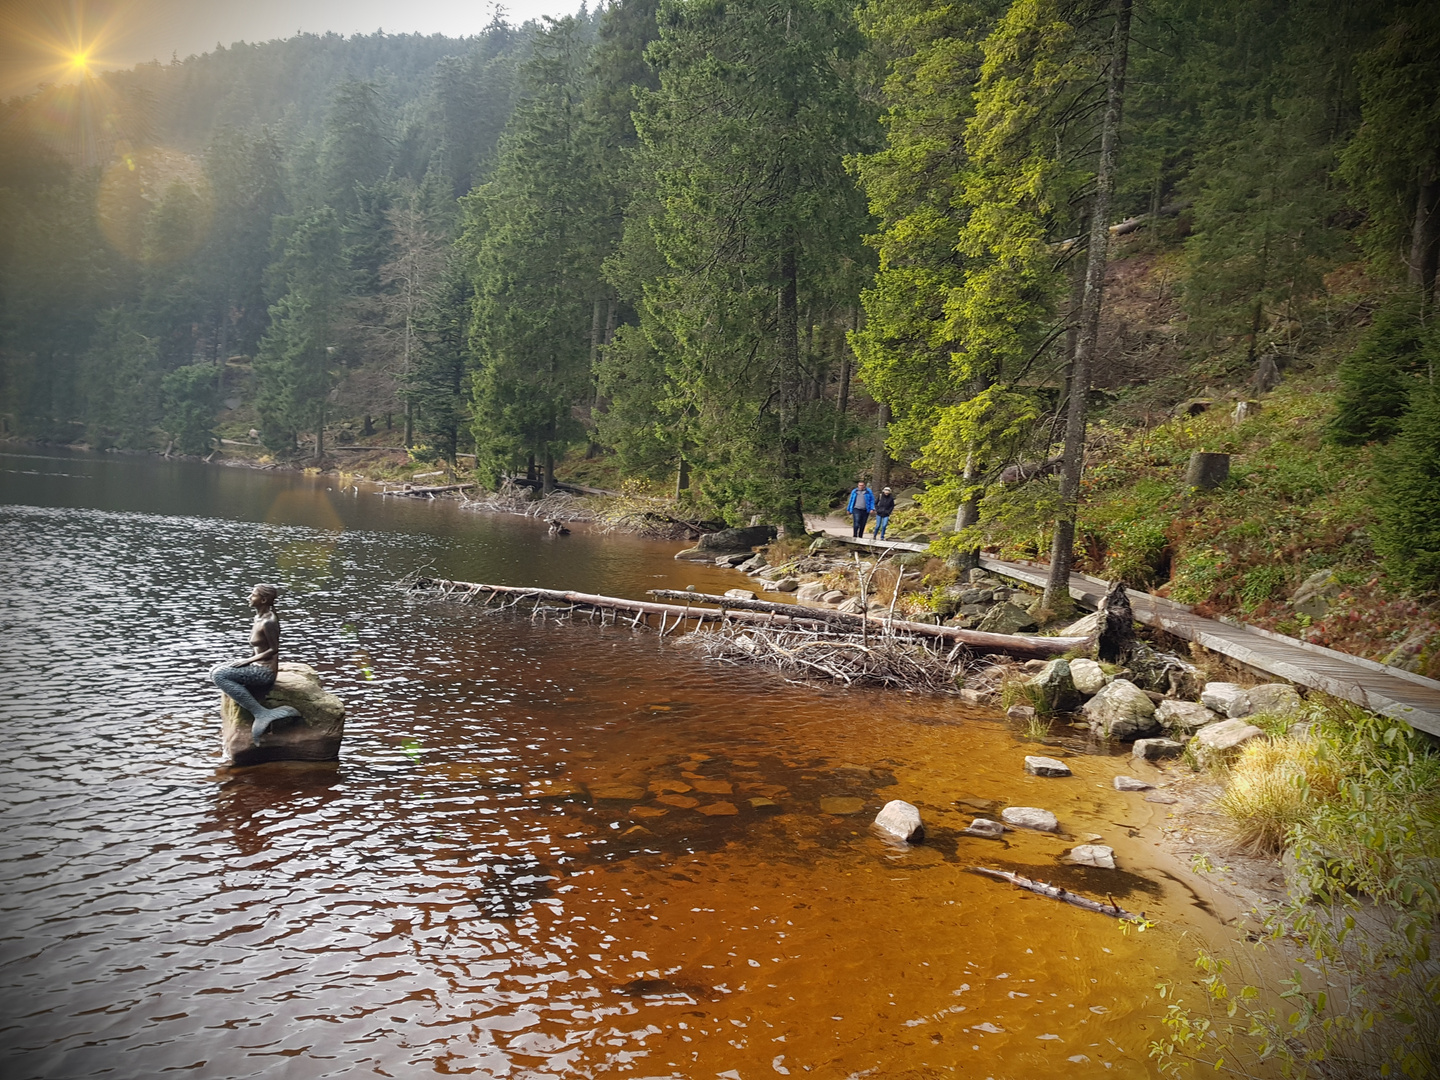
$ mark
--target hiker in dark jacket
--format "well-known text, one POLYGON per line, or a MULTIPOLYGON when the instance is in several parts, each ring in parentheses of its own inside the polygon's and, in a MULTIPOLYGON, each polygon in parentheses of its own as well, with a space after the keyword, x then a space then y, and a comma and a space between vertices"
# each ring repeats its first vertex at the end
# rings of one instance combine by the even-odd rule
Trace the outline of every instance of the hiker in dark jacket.
POLYGON ((856 487, 850 494, 847 506, 847 512, 851 513, 853 524, 852 537, 863 538, 865 527, 870 513, 874 508, 875 504, 873 492, 869 490, 865 481, 857 481, 856 487))
POLYGON ((873 539, 884 539, 889 519, 894 510, 895 504, 895 499, 890 487, 885 487, 875 502, 875 526, 873 534, 873 539))

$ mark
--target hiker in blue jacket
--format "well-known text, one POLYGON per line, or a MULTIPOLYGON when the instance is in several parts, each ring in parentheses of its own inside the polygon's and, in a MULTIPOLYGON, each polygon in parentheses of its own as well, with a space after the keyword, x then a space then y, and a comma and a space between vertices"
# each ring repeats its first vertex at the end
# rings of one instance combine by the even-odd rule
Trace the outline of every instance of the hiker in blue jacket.
POLYGON ((870 512, 874 509, 874 494, 869 490, 865 481, 859 480, 850 494, 846 510, 852 515, 853 525, 852 536, 858 538, 863 537, 870 512))

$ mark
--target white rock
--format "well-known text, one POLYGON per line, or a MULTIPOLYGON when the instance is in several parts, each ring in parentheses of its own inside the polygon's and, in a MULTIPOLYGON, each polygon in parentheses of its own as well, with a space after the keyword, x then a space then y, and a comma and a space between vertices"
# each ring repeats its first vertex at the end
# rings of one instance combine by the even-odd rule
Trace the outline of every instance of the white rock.
POLYGON ((728 589, 723 595, 727 598, 741 600, 756 600, 757 596, 753 591, 739 588, 728 589))
POLYGON ((924 837, 924 829, 918 809, 910 803, 899 800, 892 800, 883 807, 877 816, 874 823, 880 829, 908 843, 920 842, 924 837))
POLYGON ((1095 612, 1085 616, 1061 630, 1058 636, 1067 637, 1088 637, 1098 634, 1103 621, 1103 613, 1095 612))
POLYGON ((1250 715, 1253 710, 1249 696, 1245 689, 1237 684, 1220 682, 1207 684, 1200 696, 1200 702, 1220 715, 1229 718, 1238 718, 1250 715))
POLYGON ((1088 658, 1077 658, 1069 662, 1070 674, 1076 688, 1083 695, 1090 697, 1099 692, 1106 684, 1107 678, 1099 663, 1088 658))
POLYGON ((1157 705, 1156 718, 1165 730, 1188 734, 1205 725, 1220 719, 1218 715, 1199 703, 1168 699, 1157 705))
POLYGON ((974 819, 971 825, 962 832, 966 834, 991 838, 1000 838, 1006 830, 1006 826, 999 822, 986 818, 980 817, 974 819))
POLYGON ((1239 719, 1229 719, 1207 725, 1196 732, 1194 742, 1197 757, 1205 764, 1225 755, 1248 740, 1264 735, 1263 729, 1239 719))
POLYGON ((826 587, 821 582, 811 582, 801 585, 796 592, 796 599, 800 601, 819 601, 826 591, 826 587))
POLYGON ((1072 848, 1068 854, 1069 859, 1073 864, 1109 869, 1115 869, 1114 853, 1112 848, 1107 846, 1094 844, 1084 844, 1072 848))
POLYGON ((1153 789, 1153 785, 1143 780, 1125 775, 1117 775, 1112 782, 1115 789, 1121 791, 1141 791, 1153 789))
POLYGON ((1024 766, 1027 774, 1043 777, 1064 777, 1072 775, 1072 771, 1064 762, 1054 758, 1042 756, 1027 755, 1024 759, 1024 766))
POLYGON ((1042 809, 1030 807, 1008 807, 1002 811, 1001 817, 1004 824, 1048 832, 1058 832, 1058 820, 1054 814, 1042 809))

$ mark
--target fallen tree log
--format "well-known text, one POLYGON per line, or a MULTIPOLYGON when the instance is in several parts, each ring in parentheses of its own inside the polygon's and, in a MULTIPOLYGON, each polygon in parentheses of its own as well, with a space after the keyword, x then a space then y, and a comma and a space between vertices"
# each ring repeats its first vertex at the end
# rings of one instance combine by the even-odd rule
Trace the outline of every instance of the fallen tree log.
POLYGON ((427 497, 435 494, 466 490, 476 487, 474 482, 454 484, 412 487, 396 490, 389 490, 380 492, 381 495, 392 496, 417 497, 427 497))
MULTIPOLYGON (((1031 659, 1053 658, 1089 644, 1089 638, 1005 635, 916 622, 844 613, 826 609, 800 608, 809 618, 833 627, 856 631, 867 627, 882 630, 889 628, 904 633, 962 643, 976 652, 994 653, 1031 659)), ((743 600, 695 592, 659 589, 649 590, 647 594, 669 599, 682 598, 696 602, 721 606, 727 609, 791 615, 799 605, 753 600, 743 600)))
POLYGON ((1136 915, 1120 908, 1111 897, 1108 904, 1071 892, 1063 888, 1027 878, 1012 872, 976 866, 970 868, 973 872, 1009 882, 1017 887, 1091 911, 1130 921, 1144 921, 1144 914, 1136 915))
MULTIPOLYGON (((578 495, 617 496, 624 494, 617 491, 596 488, 564 482, 554 481, 551 489, 578 495)), ((543 489, 544 481, 521 476, 512 476, 507 478, 510 483, 516 486, 525 487, 533 489, 543 489)))

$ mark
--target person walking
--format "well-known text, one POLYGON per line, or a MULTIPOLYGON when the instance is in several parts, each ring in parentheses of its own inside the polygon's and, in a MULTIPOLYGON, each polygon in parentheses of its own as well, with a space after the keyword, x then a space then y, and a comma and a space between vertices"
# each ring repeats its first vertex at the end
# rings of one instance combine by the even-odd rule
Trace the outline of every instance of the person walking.
POLYGON ((890 487, 885 487, 880 495, 875 501, 875 527, 872 535, 874 539, 880 540, 884 539, 890 517, 894 511, 895 499, 890 487))
POLYGON ((850 494, 846 510, 852 515, 853 526, 852 537, 863 538, 869 515, 875 505, 873 492, 868 488, 865 481, 859 480, 850 494))

